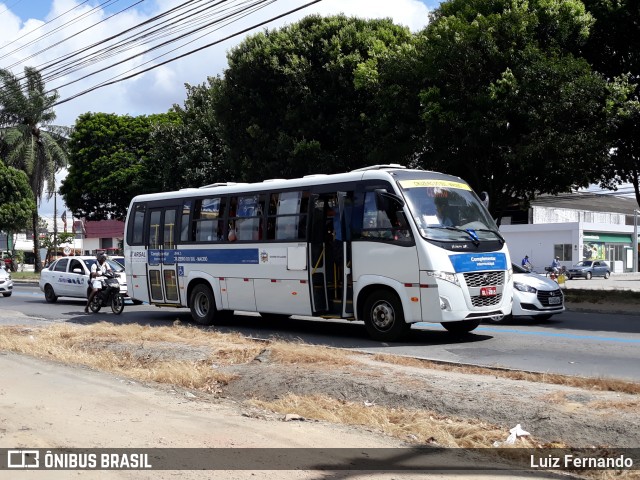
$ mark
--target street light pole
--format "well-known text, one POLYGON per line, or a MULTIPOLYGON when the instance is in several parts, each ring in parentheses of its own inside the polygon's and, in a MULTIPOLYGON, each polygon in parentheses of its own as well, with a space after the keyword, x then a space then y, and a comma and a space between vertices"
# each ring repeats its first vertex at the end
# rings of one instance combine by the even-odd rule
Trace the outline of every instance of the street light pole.
POLYGON ((634 208, 634 226, 632 242, 633 254, 633 272, 638 274, 638 215, 640 211, 634 208))
POLYGON ((54 197, 54 225, 53 248, 53 259, 54 261, 57 257, 57 203, 57 195, 55 187, 55 178, 54 180, 54 193, 53 191, 54 197))

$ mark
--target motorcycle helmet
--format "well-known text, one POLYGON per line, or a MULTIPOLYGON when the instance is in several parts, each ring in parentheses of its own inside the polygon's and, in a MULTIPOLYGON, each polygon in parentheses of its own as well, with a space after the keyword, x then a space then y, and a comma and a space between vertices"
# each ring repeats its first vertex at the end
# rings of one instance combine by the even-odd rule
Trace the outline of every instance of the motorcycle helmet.
POLYGON ((106 254, 104 253, 98 253, 96 256, 97 261, 106 260, 107 258, 106 254))

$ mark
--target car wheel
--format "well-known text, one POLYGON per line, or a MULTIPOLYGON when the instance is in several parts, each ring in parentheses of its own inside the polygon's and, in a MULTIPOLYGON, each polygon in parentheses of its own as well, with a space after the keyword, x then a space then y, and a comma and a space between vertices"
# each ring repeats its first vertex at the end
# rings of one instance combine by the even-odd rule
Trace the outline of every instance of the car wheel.
POLYGON ((133 305, 141 305, 145 302, 142 301, 133 299, 132 301, 133 305))
POLYGON ((58 298, 55 294, 53 287, 49 284, 46 284, 44 290, 45 296, 45 300, 49 303, 54 303, 56 302, 58 298))
POLYGON ((541 321, 546 321, 550 319, 553 315, 551 314, 546 314, 544 315, 539 315, 532 317, 535 319, 541 321))
POLYGON ((464 321, 446 322, 442 322, 441 325, 447 330, 451 333, 456 334, 464 334, 470 332, 479 326, 481 320, 462 320, 464 321))
POLYGON ((586 280, 590 280, 592 278, 592 274, 591 272, 587 272, 585 276, 586 280))
POLYGON ((572 280, 573 278, 573 276, 569 275, 568 274, 568 278, 567 276, 568 280, 572 280))
POLYGON ((12 294, 12 292, 7 292, 9 293, 4 293, 2 294, 4 298, 5 297, 10 297, 12 294))
POLYGON ((606 273, 605 271, 604 278, 604 279, 608 279, 610 277, 610 273, 608 270, 606 273))
POLYGON ((411 325, 405 322, 404 314, 401 303, 396 294, 385 290, 376 290, 366 298, 364 305, 363 317, 366 329, 371 338, 380 341, 391 342, 401 340, 409 332, 411 325))

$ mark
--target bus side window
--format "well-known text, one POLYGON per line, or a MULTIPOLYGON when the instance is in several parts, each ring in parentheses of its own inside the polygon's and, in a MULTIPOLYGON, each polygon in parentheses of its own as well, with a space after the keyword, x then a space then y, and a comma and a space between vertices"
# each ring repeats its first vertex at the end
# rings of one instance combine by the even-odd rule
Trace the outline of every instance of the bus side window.
POLYGON ((192 230, 196 242, 216 242, 220 241, 220 236, 218 232, 221 220, 221 213, 224 207, 223 199, 217 197, 215 198, 208 198, 198 199, 195 204, 193 215, 192 230))
POLYGON ((134 208, 133 218, 133 222, 130 223, 129 230, 127 233, 129 242, 132 245, 142 245, 144 241, 144 228, 145 212, 146 210, 145 205, 136 204, 134 208))
POLYGON ((366 192, 364 201, 362 238, 377 239, 403 243, 411 243, 413 240, 406 218, 403 211, 399 209, 395 202, 385 199, 381 200, 375 192, 366 192))
POLYGON ((190 235, 191 231, 189 223, 192 205, 192 200, 184 200, 182 209, 180 242, 189 242, 193 240, 193 237, 190 235))

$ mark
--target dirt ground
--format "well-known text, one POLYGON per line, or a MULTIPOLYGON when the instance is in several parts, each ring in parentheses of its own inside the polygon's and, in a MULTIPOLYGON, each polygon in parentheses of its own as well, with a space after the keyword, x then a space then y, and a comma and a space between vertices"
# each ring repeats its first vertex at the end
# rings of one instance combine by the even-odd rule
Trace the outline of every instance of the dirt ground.
MULTIPOLYGON (((393 438, 380 431, 301 418, 285 422, 285 414, 300 414, 295 410, 277 413, 262 410, 250 402, 257 400, 274 401, 293 393, 300 396, 324 395, 341 401, 428 412, 445 417, 466 420, 471 424, 484 423, 498 427, 499 436, 487 440, 499 442, 506 440, 510 429, 519 423, 537 444, 549 446, 637 448, 640 443, 640 400, 638 395, 503 378, 497 375, 473 374, 386 363, 367 355, 354 355, 355 363, 337 367, 308 364, 282 364, 272 359, 268 345, 252 362, 219 367, 236 378, 215 392, 192 391, 167 385, 144 384, 79 367, 67 366, 0 351, 0 448, 107 447, 199 447, 236 448, 259 447, 349 447, 366 448, 397 447, 415 444, 413 438, 393 438)), ((286 472, 226 471, 203 477, 196 472, 106 472, 82 478, 250 478, 315 479, 336 478, 455 478, 442 473, 386 473, 286 472)), ((127 354, 206 361, 213 353, 201 347, 147 343, 143 346, 126 345, 127 354)), ((468 471, 456 478, 534 478, 539 474, 519 472, 510 476, 502 473, 493 477, 490 472, 472 474, 468 471)), ((25 472, 20 478, 73 478, 77 472, 25 472)), ((443 439, 435 436, 430 443, 441 446, 443 439)), ((473 460, 461 460, 460 466, 473 464, 473 460)))
MULTIPOLYGON (((161 385, 147 385, 77 366, 69 366, 5 352, 0 354, 0 448, 202 448, 349 448, 358 451, 363 449, 407 447, 406 443, 373 431, 325 422, 303 421, 285 421, 285 415, 265 412, 232 399, 246 397, 233 392, 243 387, 236 384, 224 399, 161 385)), ((538 472, 473 472, 474 460, 460 457, 455 460, 457 467, 467 469, 461 472, 415 472, 303 470, 220 470, 205 472, 192 470, 132 471, 40 471, 0 472, 0 478, 60 480, 72 478, 107 479, 199 479, 220 478, 230 480, 253 479, 290 479, 313 480, 336 479, 432 479, 469 478, 490 480, 518 478, 561 478, 538 472)), ((373 390, 357 387, 350 381, 346 381, 342 393, 357 390, 364 396, 366 392, 373 394, 373 390)), ((251 368, 243 382, 265 375, 257 366, 251 368)), ((309 385, 317 378, 323 385, 327 378, 312 375, 302 384, 309 385)), ((273 396, 277 383, 269 387, 273 396)), ((309 391, 318 389, 308 386, 302 389, 309 391)))

